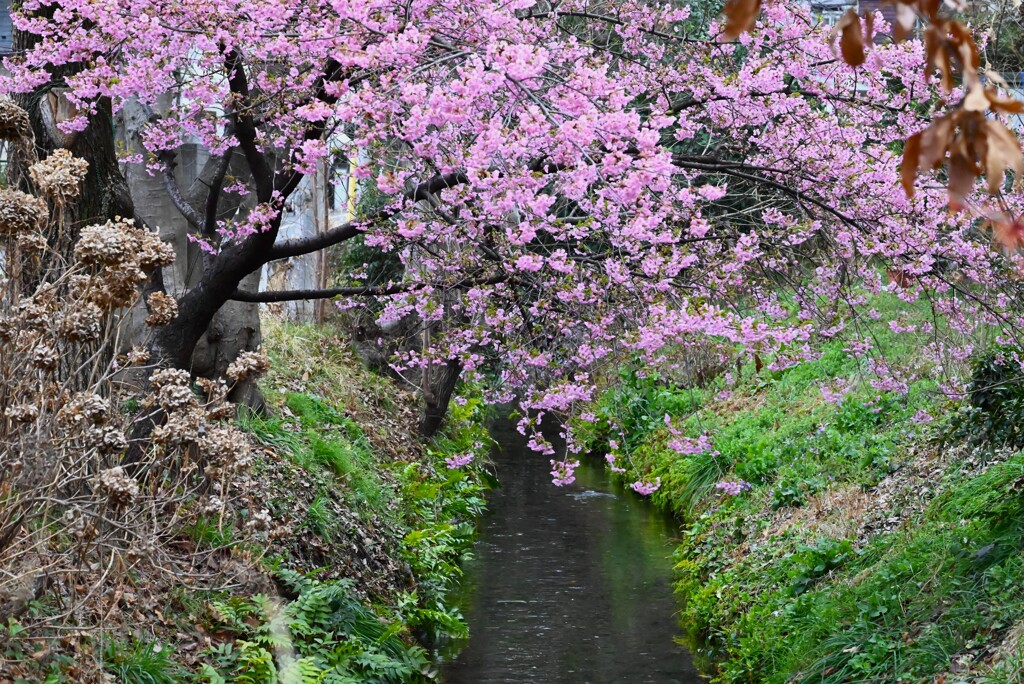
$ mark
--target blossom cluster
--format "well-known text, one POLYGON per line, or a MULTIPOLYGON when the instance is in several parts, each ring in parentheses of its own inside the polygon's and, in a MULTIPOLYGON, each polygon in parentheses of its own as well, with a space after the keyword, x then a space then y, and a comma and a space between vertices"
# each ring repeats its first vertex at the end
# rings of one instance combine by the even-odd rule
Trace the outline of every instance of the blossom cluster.
POLYGON ((661 480, 658 476, 653 482, 639 481, 633 482, 630 486, 631 489, 642 496, 647 496, 653 493, 659 489, 661 485, 661 480))
POLYGON ((751 484, 743 480, 739 480, 735 481, 721 481, 715 484, 715 488, 730 496, 737 496, 743 492, 751 489, 751 484))

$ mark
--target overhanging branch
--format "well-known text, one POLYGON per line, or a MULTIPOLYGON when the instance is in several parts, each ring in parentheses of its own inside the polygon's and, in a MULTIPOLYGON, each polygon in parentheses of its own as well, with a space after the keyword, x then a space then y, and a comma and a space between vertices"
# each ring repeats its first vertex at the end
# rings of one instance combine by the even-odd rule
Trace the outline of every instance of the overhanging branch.
MULTIPOLYGON (((288 240, 276 244, 267 255, 267 262, 304 255, 342 243, 359 235, 375 224, 386 220, 397 213, 397 209, 383 209, 359 221, 351 221, 316 235, 288 240)), ((461 171, 436 176, 419 184, 405 193, 406 199, 415 202, 428 200, 432 196, 445 189, 469 182, 468 176, 461 171)))
POLYGON ((295 238, 278 243, 269 252, 267 262, 304 255, 342 243, 359 235, 374 224, 391 216, 394 212, 379 212, 369 218, 359 221, 350 221, 322 233, 302 238, 295 238))
POLYGON ((367 287, 347 287, 315 289, 268 291, 254 293, 236 290, 229 299, 236 301, 255 303, 268 303, 305 300, 324 299, 347 296, 384 296, 404 293, 424 288, 424 284, 410 284, 406 285, 397 285, 383 288, 367 287))
POLYGON ((421 283, 404 283, 381 287, 370 286, 296 290, 268 291, 255 293, 237 290, 231 295, 230 300, 252 303, 269 303, 356 296, 379 297, 418 291, 430 287, 440 290, 454 290, 486 285, 494 285, 510 280, 509 274, 502 274, 482 279, 468 278, 451 285, 444 285, 421 283))

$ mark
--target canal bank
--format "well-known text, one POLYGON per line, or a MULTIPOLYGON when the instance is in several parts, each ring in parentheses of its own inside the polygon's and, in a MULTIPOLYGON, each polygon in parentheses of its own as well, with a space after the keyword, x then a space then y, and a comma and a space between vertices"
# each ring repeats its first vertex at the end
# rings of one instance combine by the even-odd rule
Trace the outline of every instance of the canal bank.
MULTIPOLYGON (((626 368, 595 405, 596 423, 578 426, 577 436, 592 450, 612 455, 624 481, 661 482, 651 502, 683 520, 684 530, 675 557, 680 623, 702 668, 720 683, 968 682, 986 684, 1019 684, 1024 668, 1024 442, 1021 431, 1024 385, 1002 360, 1012 352, 997 347, 971 358, 974 391, 963 401, 949 401, 927 378, 910 384, 905 395, 879 391, 860 377, 862 365, 836 340, 822 347, 819 359, 774 372, 750 362, 733 378, 722 377, 700 384, 684 375, 658 376, 645 367, 626 368)), ((921 362, 921 349, 896 345, 883 322, 871 333, 890 351, 888 362, 910 368, 921 362)), ((877 307, 896 306, 891 300, 878 299, 877 307)))

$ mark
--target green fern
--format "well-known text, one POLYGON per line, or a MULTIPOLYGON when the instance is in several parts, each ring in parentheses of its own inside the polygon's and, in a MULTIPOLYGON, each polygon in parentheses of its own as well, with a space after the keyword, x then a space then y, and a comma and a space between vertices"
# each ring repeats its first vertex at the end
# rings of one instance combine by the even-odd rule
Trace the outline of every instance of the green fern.
POLYGON ((292 571, 282 571, 279 578, 298 593, 297 598, 280 609, 266 596, 215 602, 214 609, 222 628, 239 635, 234 648, 209 649, 206 654, 215 664, 206 663, 203 672, 206 681, 217 684, 230 674, 230 681, 246 684, 345 684, 358 681, 386 684, 426 682, 430 659, 422 648, 407 643, 407 630, 402 622, 377 613, 353 597, 351 580, 322 582, 292 571))

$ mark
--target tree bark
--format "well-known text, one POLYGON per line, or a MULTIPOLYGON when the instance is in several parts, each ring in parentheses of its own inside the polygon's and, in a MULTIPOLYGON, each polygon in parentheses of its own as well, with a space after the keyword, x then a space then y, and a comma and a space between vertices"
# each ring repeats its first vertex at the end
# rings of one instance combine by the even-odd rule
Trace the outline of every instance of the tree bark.
MULTIPOLYGON (((152 346, 160 358, 201 377, 221 377, 228 366, 241 352, 257 350, 261 341, 259 306, 253 303, 225 302, 208 318, 187 294, 194 288, 202 286, 210 260, 188 237, 195 230, 172 199, 164 179, 150 173, 143 164, 128 164, 126 170, 128 185, 139 206, 139 214, 148 224, 159 227, 161 238, 172 245, 176 253, 176 262, 161 273, 166 292, 180 300, 178 318, 155 332, 152 346), (197 316, 207 320, 196 337, 200 321, 197 316), (185 298, 194 303, 185 306, 185 298)), ((219 160, 211 158, 198 146, 184 146, 175 157, 172 171, 177 188, 183 188, 182 198, 194 213, 203 214, 219 160)), ((138 135, 150 116, 141 106, 128 105, 119 114, 118 136, 123 147, 133 153, 145 153, 138 135)), ((217 209, 216 219, 238 218, 251 208, 237 195, 222 194, 217 209)), ((253 383, 244 383, 233 391, 232 399, 262 410, 263 400, 253 383)), ((228 174, 238 180, 250 176, 245 161, 240 155, 234 155, 228 162, 228 174)), ((259 267, 238 281, 245 287, 255 289, 259 281, 259 267)), ((207 285, 203 291, 217 291, 216 286, 207 285)))
POLYGON ((463 367, 462 361, 456 359, 451 359, 443 365, 432 366, 428 381, 423 389, 424 408, 421 418, 419 428, 420 435, 426 439, 432 438, 442 426, 452 397, 457 386, 463 367))

